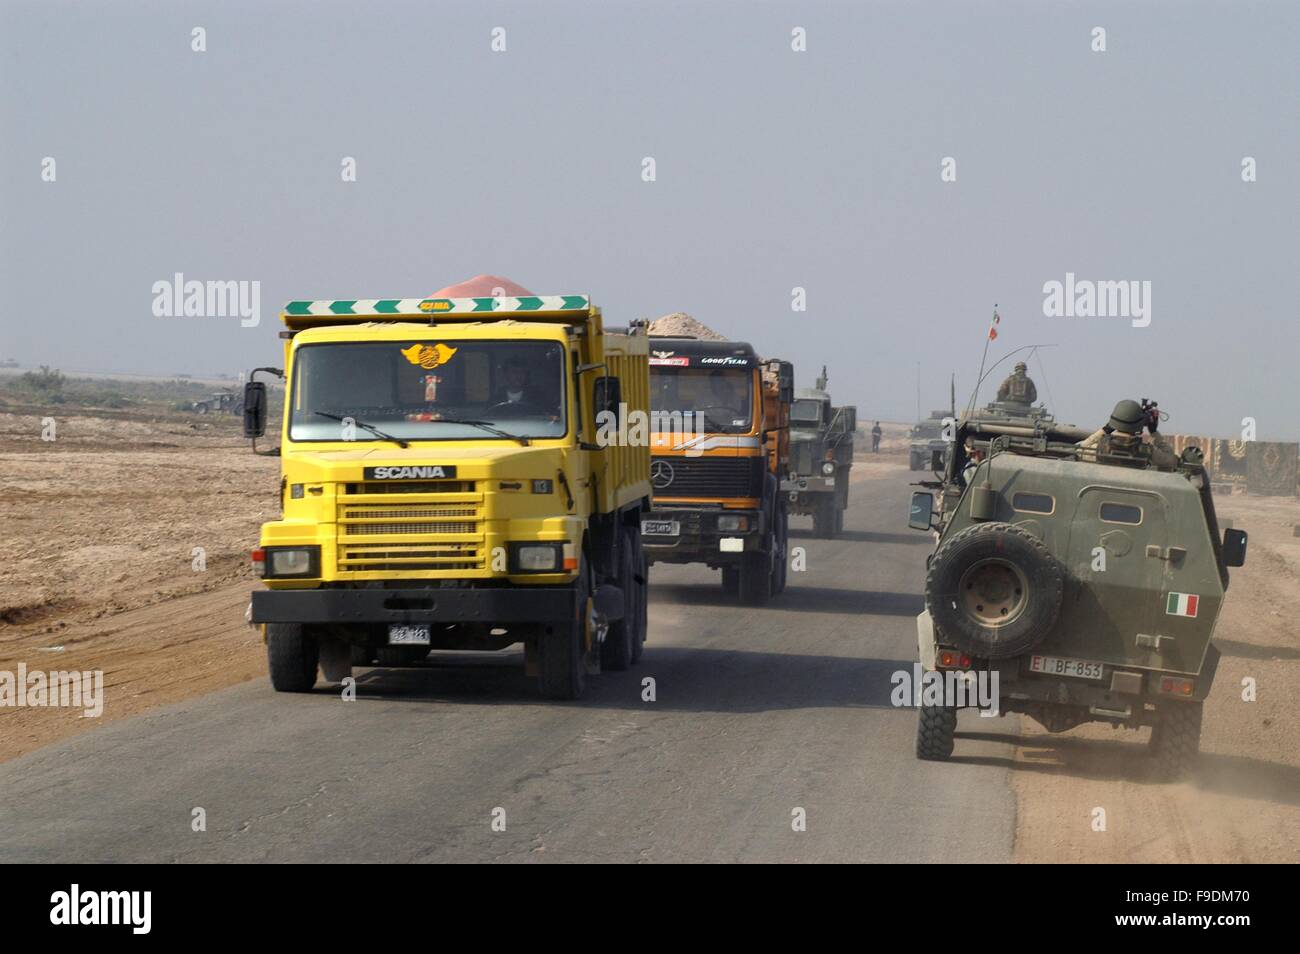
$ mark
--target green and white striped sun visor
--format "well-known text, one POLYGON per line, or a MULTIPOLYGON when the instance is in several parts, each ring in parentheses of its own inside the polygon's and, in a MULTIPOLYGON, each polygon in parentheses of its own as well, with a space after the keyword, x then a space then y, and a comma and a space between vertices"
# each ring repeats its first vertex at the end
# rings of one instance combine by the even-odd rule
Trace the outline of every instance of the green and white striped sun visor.
POLYGON ((286 304, 282 315, 286 324, 313 324, 358 317, 395 318, 413 317, 428 318, 445 315, 466 316, 494 314, 517 314, 530 317, 568 316, 573 320, 580 320, 580 315, 590 309, 590 299, 584 295, 562 295, 558 296, 499 296, 464 298, 428 298, 349 300, 294 300, 286 304))

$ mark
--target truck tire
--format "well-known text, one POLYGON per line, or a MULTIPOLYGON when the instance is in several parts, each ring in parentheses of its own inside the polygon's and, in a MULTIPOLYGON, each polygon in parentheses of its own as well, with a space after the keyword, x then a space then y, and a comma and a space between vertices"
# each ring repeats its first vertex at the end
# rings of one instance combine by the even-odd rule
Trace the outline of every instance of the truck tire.
POLYGON ((833 495, 823 494, 817 498, 813 515, 813 528, 815 536, 822 539, 833 539, 835 532, 835 511, 833 495))
POLYGON ((739 593, 741 601, 746 605, 755 606, 766 605, 771 595, 772 573, 772 552, 746 552, 741 555, 741 562, 739 570, 739 593))
POLYGON ((788 530, 789 518, 787 508, 782 504, 778 509, 777 530, 776 541, 777 551, 773 568, 772 594, 777 595, 784 591, 787 583, 789 559, 788 530))
POLYGON ((957 711, 954 707, 922 705, 918 709, 918 717, 915 754, 918 759, 933 761, 946 761, 952 754, 954 747, 954 736, 957 718, 957 711))
POLYGON ((737 566, 723 566, 721 572, 721 584, 724 595, 733 597, 738 596, 740 588, 740 568, 737 566))
POLYGON ((268 623, 266 629, 269 674, 273 688, 280 692, 306 692, 311 690, 316 682, 319 657, 319 645, 315 636, 302 624, 290 623, 268 623))
POLYGON ((629 533, 625 531, 619 534, 619 574, 618 583, 624 595, 624 618, 610 623, 605 639, 601 646, 601 669, 612 671, 625 671, 631 665, 636 637, 633 570, 634 553, 629 533))
POLYGON ((1010 658, 1025 653, 1044 638, 1057 620, 1063 599, 1064 571, 1042 542, 1026 530, 1001 522, 977 524, 956 534, 933 554, 926 581, 926 607, 945 640, 969 655, 990 659, 1010 658))
POLYGON ((585 690, 586 670, 586 642, 590 597, 590 586, 585 559, 580 562, 578 577, 573 586, 574 596, 574 609, 570 619, 544 629, 537 635, 538 645, 539 685, 544 698, 560 700, 574 700, 579 698, 585 690))
POLYGON ((1203 704, 1199 702, 1173 702, 1159 706, 1149 741, 1149 751, 1154 761, 1153 766, 1157 778, 1166 781, 1174 781, 1184 778, 1192 772, 1199 758, 1199 745, 1203 715, 1203 704))
POLYGON ((634 617, 636 624, 636 632, 633 639, 631 662, 635 665, 642 656, 648 633, 648 564, 642 543, 639 529, 633 529, 631 535, 634 553, 634 568, 640 582, 634 581, 634 588, 637 595, 636 613, 634 617))

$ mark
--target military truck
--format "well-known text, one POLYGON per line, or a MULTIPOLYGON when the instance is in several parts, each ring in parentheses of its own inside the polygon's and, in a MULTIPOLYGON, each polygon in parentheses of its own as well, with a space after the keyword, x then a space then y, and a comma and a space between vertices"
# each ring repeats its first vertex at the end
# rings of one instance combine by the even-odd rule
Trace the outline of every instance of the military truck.
POLYGON ((788 470, 781 483, 781 492, 786 495, 789 514, 812 515, 815 536, 831 539, 843 529, 844 512, 847 508, 849 476, 853 456, 856 425, 856 408, 852 406, 833 406, 827 388, 828 380, 824 366, 814 388, 796 389, 790 411, 790 453, 788 470))
POLYGON ((191 409, 197 414, 224 413, 238 416, 243 414, 243 401, 241 396, 232 391, 223 391, 212 394, 207 398, 193 403, 191 409))
MULTIPOLYGON (((281 518, 265 524, 252 560, 266 587, 253 593, 250 619, 265 631, 272 685, 278 691, 307 692, 321 671, 336 683, 356 664, 416 665, 433 649, 496 650, 523 642, 527 669, 550 699, 580 697, 589 674, 626 668, 639 659, 646 636, 648 579, 640 525, 650 503, 648 440, 602 441, 599 419, 640 417, 643 436, 648 425, 648 338, 604 328, 601 312, 584 296, 518 296, 289 302, 284 311, 286 407, 281 433, 281 518)), ((245 433, 256 441, 266 428, 266 384, 252 379, 245 390, 245 433)))
POLYGON ((939 410, 931 412, 928 418, 919 422, 910 429, 909 469, 913 471, 931 469, 934 461, 943 459, 949 444, 944 438, 943 433, 945 420, 952 421, 956 418, 952 411, 939 410))
MULTIPOLYGON (((1176 777, 1188 769, 1198 753, 1203 704, 1213 680, 1220 653, 1211 641, 1232 568, 1244 565, 1247 536, 1239 530, 1220 531, 1199 449, 1192 447, 1163 467, 1139 436, 1124 447, 1046 418, 1032 427, 973 418, 961 420, 941 481, 912 496, 909 526, 937 534, 925 584, 925 607, 917 622, 920 663, 925 673, 996 677, 998 713, 1022 712, 1056 733, 1093 720, 1133 728, 1151 726, 1150 750, 1161 776, 1176 777)), ((942 760, 952 755, 958 706, 946 695, 936 704, 920 704, 915 754, 921 759, 942 760)))
POLYGON ((651 336, 650 378, 653 421, 651 476, 653 491, 652 509, 641 526, 650 563, 700 563, 721 571, 723 590, 750 605, 762 605, 785 588, 787 577, 788 512, 779 477, 788 470, 790 404, 793 398, 793 367, 788 361, 760 359, 750 344, 739 342, 651 336))

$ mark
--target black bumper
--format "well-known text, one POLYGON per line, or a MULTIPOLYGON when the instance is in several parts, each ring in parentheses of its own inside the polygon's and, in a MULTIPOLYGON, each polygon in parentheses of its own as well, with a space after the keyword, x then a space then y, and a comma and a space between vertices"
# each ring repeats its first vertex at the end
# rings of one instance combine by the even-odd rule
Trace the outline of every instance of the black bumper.
POLYGON ((768 523, 764 511, 665 507, 654 509, 644 515, 644 521, 674 521, 680 524, 680 532, 677 536, 643 535, 642 543, 651 562, 684 563, 706 563, 713 566, 739 564, 744 552, 766 552, 770 544, 768 523), (717 517, 723 514, 738 514, 748 517, 751 526, 746 531, 722 531, 717 528, 717 517), (743 540, 743 551, 722 551, 720 541, 724 538, 743 540))
POLYGON ((516 624, 530 622, 559 622, 576 617, 574 589, 559 586, 519 587, 499 587, 427 589, 343 589, 259 590, 252 593, 252 623, 461 623, 516 624))

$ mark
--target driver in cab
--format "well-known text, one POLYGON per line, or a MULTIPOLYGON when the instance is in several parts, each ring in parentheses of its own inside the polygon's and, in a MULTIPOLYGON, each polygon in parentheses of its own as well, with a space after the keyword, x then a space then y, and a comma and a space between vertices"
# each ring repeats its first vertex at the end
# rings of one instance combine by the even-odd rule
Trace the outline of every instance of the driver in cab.
POLYGON ((730 415, 730 419, 737 419, 746 417, 746 410, 741 406, 742 402, 740 397, 728 374, 722 371, 714 371, 710 377, 710 390, 714 408, 727 410, 730 415))

